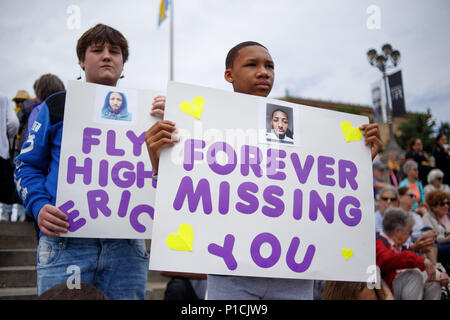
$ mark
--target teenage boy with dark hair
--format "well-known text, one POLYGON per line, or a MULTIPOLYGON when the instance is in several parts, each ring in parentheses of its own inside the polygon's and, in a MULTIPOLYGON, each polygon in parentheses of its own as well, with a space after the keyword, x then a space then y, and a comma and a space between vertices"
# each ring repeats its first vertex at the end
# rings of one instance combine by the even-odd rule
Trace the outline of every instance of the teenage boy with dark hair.
MULTIPOLYGON (((52 95, 45 100, 20 154, 16 159, 17 165, 15 173, 16 185, 28 212, 33 216, 40 230, 40 237, 37 256, 37 278, 38 296, 56 285, 68 282, 68 277, 73 276, 73 270, 80 272, 81 281, 96 286, 107 295, 109 299, 144 299, 145 295, 148 269, 148 256, 144 240, 114 239, 80 238, 58 237, 62 233, 66 233, 69 227, 67 215, 55 207, 60 152, 66 92, 59 92, 52 95)), ((77 52, 80 66, 85 72, 87 82, 113 86, 117 84, 128 56, 128 44, 124 36, 118 31, 106 25, 99 24, 84 33, 78 41, 77 52)))
MULTIPOLYGON (((232 276, 207 275, 207 298, 214 300, 242 299, 246 300, 257 299, 300 299, 313 300, 313 281, 309 280, 232 276)), ((256 42, 248 41, 239 44, 230 50, 226 59, 225 80, 232 84, 235 92, 267 97, 272 89, 274 78, 274 63, 267 49, 262 45, 256 42)), ((150 158, 156 174, 158 169, 159 157, 162 147, 166 145, 173 146, 172 133, 176 130, 175 124, 167 119, 154 124, 146 133, 146 142, 150 158)), ((371 146, 372 160, 379 151, 382 145, 377 124, 369 124, 360 127, 364 135, 366 144, 371 146)))

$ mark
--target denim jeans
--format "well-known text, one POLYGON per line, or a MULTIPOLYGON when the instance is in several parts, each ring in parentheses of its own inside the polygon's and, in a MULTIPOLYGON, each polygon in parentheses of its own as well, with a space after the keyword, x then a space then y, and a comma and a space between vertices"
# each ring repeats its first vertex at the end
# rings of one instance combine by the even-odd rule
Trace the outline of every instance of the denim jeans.
POLYGON ((65 283, 71 284, 78 273, 80 282, 88 283, 95 286, 104 292, 108 298, 113 300, 122 299, 145 299, 149 259, 144 240, 111 239, 72 238, 52 237, 41 235, 37 252, 37 279, 38 295, 58 284, 65 283))

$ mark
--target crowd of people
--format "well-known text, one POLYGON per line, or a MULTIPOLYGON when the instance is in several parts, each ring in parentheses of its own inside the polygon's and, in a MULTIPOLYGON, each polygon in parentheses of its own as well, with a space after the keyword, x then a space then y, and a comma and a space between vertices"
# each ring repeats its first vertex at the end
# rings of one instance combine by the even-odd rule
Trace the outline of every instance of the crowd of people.
POLYGON ((436 138, 436 145, 432 157, 423 152, 421 139, 417 138, 412 138, 407 151, 403 156, 402 165, 397 164, 394 158, 390 158, 387 166, 378 160, 373 164, 375 211, 376 255, 377 265, 380 269, 382 279, 392 291, 394 298, 403 300, 418 299, 448 299, 449 289, 448 270, 450 270, 450 218, 449 207, 450 189, 444 178, 450 166, 450 159, 446 136, 439 133, 436 138), (447 150, 447 155, 441 154, 443 150, 447 150), (432 160, 440 158, 439 162, 432 160))
MULTIPOLYGON (((372 287, 365 283, 301 280, 270 278, 209 275, 170 274, 171 279, 166 292, 166 299, 314 299, 441 299, 448 291, 448 280, 450 241, 449 198, 449 149, 445 135, 439 135, 436 140, 436 147, 432 157, 424 153, 420 139, 413 139, 401 166, 392 156, 386 165, 377 159, 382 145, 377 124, 368 124, 360 128, 372 153, 374 178, 376 258, 381 277, 380 282, 372 287)), ((143 240, 113 239, 92 239, 59 237, 59 233, 66 233, 69 227, 66 215, 55 207, 56 189, 65 99, 65 87, 56 75, 45 74, 34 82, 35 99, 21 89, 12 100, 0 94, 1 114, 1 131, 2 191, 1 206, 2 220, 23 221, 26 216, 35 223, 39 232, 37 271, 38 294, 42 296, 54 287, 58 293, 67 279, 66 266, 77 265, 81 268, 82 281, 100 290, 102 299, 143 299, 145 295, 149 256, 143 240), (12 207, 20 208, 13 213, 12 207), (16 104, 15 111, 10 101, 16 104), (35 120, 40 126, 34 126, 35 120)), ((129 55, 127 39, 118 31, 101 23, 83 33, 78 41, 76 50, 80 67, 84 71, 86 82, 112 86, 116 86, 129 55)), ((232 48, 227 55, 225 78, 237 92, 267 97, 272 89, 274 78, 274 63, 267 48, 257 42, 243 42, 232 48)), ((154 171, 153 179, 157 179, 161 148, 175 145, 172 135, 177 126, 169 120, 159 120, 146 132, 145 140, 154 171)), ((160 96, 156 98, 149 113, 163 117, 166 98, 160 96)))

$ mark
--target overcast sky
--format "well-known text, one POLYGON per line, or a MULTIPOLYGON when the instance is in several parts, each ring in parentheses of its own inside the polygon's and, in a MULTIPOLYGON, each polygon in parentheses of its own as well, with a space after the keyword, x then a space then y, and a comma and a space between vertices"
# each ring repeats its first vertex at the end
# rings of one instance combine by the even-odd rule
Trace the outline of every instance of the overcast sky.
MULTIPOLYGON (((389 43, 400 52, 407 111, 425 112, 428 107, 436 121, 450 121, 450 60, 447 55, 450 50, 450 1, 446 0, 258 0, 175 0, 174 24, 175 28, 175 80, 219 89, 232 90, 223 77, 225 57, 229 49, 240 42, 248 40, 258 41, 268 48, 275 62, 275 84, 270 97, 277 98, 285 95, 287 89, 292 96, 356 104, 371 105, 371 84, 381 78, 381 73, 367 63, 366 52, 371 48, 379 50, 384 43, 389 43), (371 5, 379 9, 379 21, 373 11, 367 11, 371 5)), ((84 31, 100 22, 118 29, 127 37, 130 47, 130 59, 125 65, 125 77, 118 86, 133 88, 145 88, 165 91, 169 75, 169 20, 157 28, 157 17, 160 0, 0 0, 0 67, 1 71, 0 90, 12 99, 18 89, 26 89, 31 95, 33 82, 43 73, 55 73, 66 83, 77 78, 80 72, 75 50, 76 42, 84 31), (79 10, 80 28, 76 24, 76 11, 72 11, 73 6, 79 10)))

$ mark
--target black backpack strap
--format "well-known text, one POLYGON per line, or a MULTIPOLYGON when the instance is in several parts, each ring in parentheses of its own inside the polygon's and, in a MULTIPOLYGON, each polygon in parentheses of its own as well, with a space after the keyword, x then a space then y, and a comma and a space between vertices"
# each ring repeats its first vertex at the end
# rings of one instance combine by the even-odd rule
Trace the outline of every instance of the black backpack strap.
POLYGON ((66 96, 66 91, 62 91, 53 94, 46 99, 45 102, 49 110, 50 121, 51 125, 55 124, 59 122, 63 121, 64 117, 65 100, 66 96))

